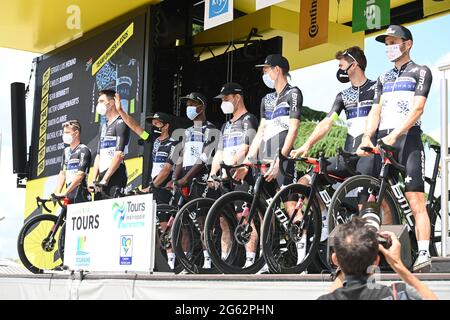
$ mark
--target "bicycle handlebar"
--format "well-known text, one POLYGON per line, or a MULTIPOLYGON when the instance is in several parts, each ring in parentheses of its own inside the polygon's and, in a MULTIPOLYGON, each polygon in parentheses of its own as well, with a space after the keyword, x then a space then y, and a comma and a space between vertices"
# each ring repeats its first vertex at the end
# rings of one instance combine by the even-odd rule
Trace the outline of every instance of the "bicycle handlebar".
POLYGON ((41 207, 42 206, 46 211, 50 213, 52 212, 45 204, 45 203, 53 200, 49 199, 43 199, 38 196, 36 198, 37 207, 41 207))
POLYGON ((38 195, 36 198, 36 203, 38 207, 43 207, 47 212, 51 213, 52 211, 46 205, 47 202, 52 202, 55 206, 57 202, 58 203, 62 209, 66 207, 66 205, 63 200, 63 202, 60 201, 65 199, 68 197, 62 196, 57 196, 56 194, 52 193, 50 197, 51 198, 44 199, 46 198, 40 198, 38 195))
POLYGON ((338 168, 341 156, 344 160, 344 165, 346 169, 347 170, 353 175, 357 175, 360 173, 355 170, 349 165, 350 158, 355 157, 358 155, 356 153, 348 152, 343 149, 340 146, 337 151, 336 168, 337 170, 338 168))
POLYGON ((365 151, 369 153, 380 155, 383 159, 386 158, 389 160, 393 167, 399 170, 403 173, 407 172, 406 171, 406 167, 403 165, 397 162, 394 157, 394 152, 397 152, 396 148, 390 145, 385 144, 382 140, 382 139, 377 140, 377 144, 378 150, 377 148, 365 147, 361 147, 361 150, 365 151))
POLYGON ((52 200, 54 204, 57 203, 63 208, 67 207, 65 206, 67 205, 63 202, 60 201, 67 198, 64 196, 58 196, 53 193, 51 195, 52 200))

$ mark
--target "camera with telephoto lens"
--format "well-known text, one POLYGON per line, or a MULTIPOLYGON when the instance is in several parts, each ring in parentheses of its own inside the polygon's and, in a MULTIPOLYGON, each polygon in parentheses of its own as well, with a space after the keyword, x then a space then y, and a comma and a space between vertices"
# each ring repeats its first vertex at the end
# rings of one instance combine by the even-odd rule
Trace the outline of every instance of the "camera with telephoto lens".
POLYGON ((374 202, 368 202, 363 205, 361 212, 361 217, 366 220, 365 226, 368 227, 378 234, 378 241, 385 249, 390 248, 391 242, 389 237, 385 238, 379 234, 381 223, 380 211, 380 207, 378 203, 374 202))

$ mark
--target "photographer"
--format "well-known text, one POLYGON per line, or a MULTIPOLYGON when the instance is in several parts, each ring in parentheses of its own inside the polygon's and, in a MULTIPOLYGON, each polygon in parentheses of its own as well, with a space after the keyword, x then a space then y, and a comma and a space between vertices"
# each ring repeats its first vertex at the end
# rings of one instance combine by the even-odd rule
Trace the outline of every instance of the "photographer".
POLYGON ((379 236, 385 238, 390 245, 388 249, 379 244, 376 233, 373 228, 366 226, 366 219, 355 218, 350 222, 345 224, 339 225, 334 241, 334 252, 332 255, 332 260, 334 264, 338 265, 342 273, 336 281, 334 285, 335 290, 328 294, 323 295, 318 298, 320 300, 418 300, 422 299, 431 300, 437 299, 436 295, 423 283, 416 277, 405 267, 400 258, 401 248, 400 242, 393 233, 387 231, 379 233, 379 236), (379 251, 383 254, 389 264, 392 268, 401 278, 405 282, 399 283, 394 283, 390 286, 386 286, 375 282, 370 270, 379 265, 380 260, 379 251), (343 281, 341 286, 338 281, 343 281))

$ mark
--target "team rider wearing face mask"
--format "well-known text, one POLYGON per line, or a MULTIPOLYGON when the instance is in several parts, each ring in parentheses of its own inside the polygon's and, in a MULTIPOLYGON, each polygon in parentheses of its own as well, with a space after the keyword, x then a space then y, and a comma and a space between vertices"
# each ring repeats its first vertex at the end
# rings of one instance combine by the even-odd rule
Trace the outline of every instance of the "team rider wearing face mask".
POLYGON ((208 172, 207 165, 210 160, 214 147, 217 143, 216 138, 216 131, 218 131, 214 125, 206 120, 205 110, 207 105, 206 97, 202 94, 197 92, 193 92, 188 95, 180 99, 186 102, 186 114, 189 119, 193 121, 193 126, 185 130, 180 152, 180 156, 174 155, 177 159, 174 158, 176 165, 173 176, 173 180, 169 182, 168 187, 175 185, 176 188, 187 186, 191 187, 190 193, 192 198, 200 197, 204 192, 205 187, 200 186, 195 184, 191 186, 191 182, 195 178, 200 181, 207 182, 208 172))
MULTIPOLYGON (((214 98, 222 100, 221 108, 223 113, 232 117, 221 127, 221 138, 219 142, 218 149, 214 157, 208 183, 211 186, 217 184, 210 176, 217 175, 225 179, 225 172, 219 172, 220 164, 222 161, 227 165, 231 165, 241 164, 247 154, 250 145, 256 133, 258 125, 258 121, 255 115, 249 113, 244 103, 244 94, 242 86, 236 83, 229 82, 225 84, 222 88, 219 95, 214 98)), ((246 253, 246 260, 244 268, 250 267, 254 262, 256 255, 258 237, 255 226, 253 230, 249 242, 245 245, 246 253)), ((226 234, 229 229, 227 224, 221 222, 222 236, 222 256, 225 260, 229 253, 231 245, 227 239, 226 234)), ((241 185, 237 185, 234 189, 239 191, 250 192, 253 184, 251 173, 249 172, 241 185)), ((238 220, 243 216, 237 213, 236 217, 238 220)))
MULTIPOLYGON (((343 51, 338 51, 335 56, 339 63, 339 68, 336 76, 338 81, 345 83, 351 82, 350 87, 338 93, 330 111, 326 117, 320 121, 312 133, 301 147, 291 152, 291 157, 307 157, 310 148, 327 135, 332 128, 333 123, 339 119, 339 116, 343 110, 346 116, 347 135, 343 149, 352 153, 356 152, 361 142, 365 129, 367 117, 372 106, 376 82, 368 79, 365 74, 367 63, 366 56, 361 48, 355 46, 343 51)), ((374 174, 374 156, 360 158, 356 156, 350 159, 349 165, 362 174, 370 175, 374 174)), ((341 177, 348 177, 352 175, 346 168, 344 160, 335 158, 327 159, 331 162, 327 167, 327 172, 333 175, 341 177)), ((322 211, 322 224, 323 222, 321 241, 325 240, 328 235, 327 209, 323 206, 322 211)), ((307 185, 310 183, 310 175, 306 175, 300 179, 300 183, 307 185)))
MULTIPOLYGON (((176 143, 169 135, 172 118, 170 114, 159 112, 150 115, 146 118, 146 122, 152 126, 149 134, 134 118, 125 112, 121 105, 121 99, 118 93, 115 98, 115 103, 116 109, 119 114, 128 127, 134 132, 143 140, 147 142, 153 142, 152 159, 152 167, 150 185, 142 190, 144 192, 154 192, 156 203, 169 204, 171 197, 171 192, 167 190, 160 188, 165 186, 171 177, 173 167, 172 156, 176 143)), ((168 221, 163 217, 159 217, 161 221, 168 221)))
POLYGON ((65 145, 69 145, 64 150, 62 156, 61 168, 54 193, 59 196, 65 196, 69 198, 71 203, 78 203, 92 200, 87 189, 87 178, 92 161, 90 148, 80 142, 81 126, 78 120, 70 120, 62 124, 63 130, 63 134, 62 138, 65 145), (61 192, 63 188, 64 184, 66 184, 66 189, 65 194, 61 192))
MULTIPOLYGON (((267 56, 264 63, 255 67, 259 68, 263 68, 263 75, 262 79, 266 86, 276 90, 264 96, 261 102, 261 119, 257 133, 251 145, 248 153, 245 162, 249 162, 250 158, 269 159, 274 159, 277 155, 279 149, 284 156, 288 156, 294 144, 300 124, 300 118, 303 100, 302 92, 296 87, 289 84, 287 78, 289 75, 289 63, 287 59, 279 54, 272 54, 267 56)), ((276 188, 296 182, 296 173, 293 162, 287 162, 285 170, 290 176, 283 177, 279 169, 279 161, 278 156, 264 176, 267 182, 273 182, 265 185, 275 194, 276 188)), ((235 179, 242 180, 248 172, 247 167, 236 170, 235 179)), ((295 205, 295 201, 287 201, 284 205, 288 208, 288 212, 292 212, 295 205)))
POLYGON ((115 106, 115 96, 116 92, 113 90, 101 90, 99 94, 98 102, 96 110, 101 116, 106 116, 107 122, 101 126, 97 153, 94 164, 94 173, 93 177, 95 181, 99 181, 103 188, 104 192, 110 196, 114 196, 117 190, 125 188, 127 181, 127 172, 125 164, 123 160, 128 151, 127 147, 130 137, 130 130, 118 113, 115 106))
MULTIPOLYGON (((336 75, 338 80, 343 83, 351 83, 350 87, 338 93, 330 111, 327 116, 318 124, 313 132, 303 145, 299 148, 291 152, 291 157, 306 157, 311 147, 319 141, 331 130, 333 123, 339 119, 339 116, 343 110, 346 116, 346 123, 348 130, 345 142, 344 149, 349 152, 356 152, 361 142, 364 133, 367 117, 372 107, 376 81, 368 80, 365 74, 365 70, 367 65, 367 60, 362 49, 356 46, 343 51, 338 51, 335 56, 339 63, 339 68, 336 75)), ((328 172, 341 177, 347 177, 351 175, 345 168, 343 160, 339 161, 340 166, 338 166, 335 158, 328 160, 333 163, 327 167, 328 172)), ((371 175, 373 174, 373 164, 367 163, 362 166, 358 166, 357 169, 360 173, 371 175)), ((359 159, 356 157, 352 161, 351 165, 356 165, 359 159)), ((364 163, 366 159, 360 159, 364 163)))
POLYGON ((242 85, 230 82, 225 84, 222 88, 219 95, 214 98, 222 100, 221 107, 222 111, 225 115, 229 115, 231 119, 224 123, 221 129, 221 138, 218 145, 218 149, 214 157, 208 183, 214 183, 210 176, 215 175, 220 176, 225 173, 219 173, 220 165, 221 161, 230 166, 242 163, 246 156, 250 145, 256 133, 258 121, 255 115, 249 113, 244 103, 244 95, 242 85))
MULTIPOLYGON (((429 255, 430 223, 426 209, 424 186, 425 167, 424 150, 421 138, 422 131, 420 118, 423 112, 432 81, 432 75, 429 67, 419 65, 413 62, 410 57, 410 53, 413 43, 412 33, 407 28, 397 25, 391 25, 383 35, 377 36, 375 40, 385 44, 387 57, 394 64, 394 68, 383 74, 378 79, 374 99, 374 104, 368 117, 368 122, 361 146, 373 147, 371 140, 378 128, 377 140, 382 138, 383 142, 396 148, 399 162, 406 167, 405 188, 405 194, 411 207, 416 223, 416 236, 418 240, 419 255, 413 267, 415 271, 428 271, 431 265, 431 260, 429 255)), ((366 154, 361 149, 360 154, 366 154)))

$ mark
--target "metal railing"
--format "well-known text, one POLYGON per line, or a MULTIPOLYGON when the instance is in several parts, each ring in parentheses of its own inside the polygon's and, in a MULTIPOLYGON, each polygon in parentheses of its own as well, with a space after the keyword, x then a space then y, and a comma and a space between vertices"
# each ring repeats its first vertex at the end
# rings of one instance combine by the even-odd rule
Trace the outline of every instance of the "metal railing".
POLYGON ((448 216, 449 178, 448 171, 450 159, 448 149, 448 80, 446 77, 446 71, 450 70, 450 63, 449 63, 439 66, 439 70, 443 73, 443 77, 441 80, 441 94, 440 98, 441 102, 441 184, 441 249, 441 256, 446 257, 448 254, 447 246, 448 234, 448 216))

